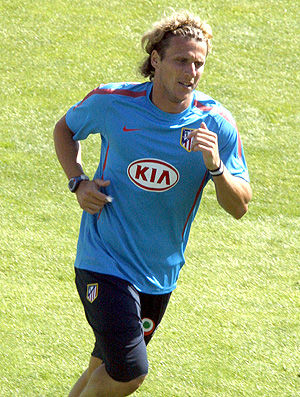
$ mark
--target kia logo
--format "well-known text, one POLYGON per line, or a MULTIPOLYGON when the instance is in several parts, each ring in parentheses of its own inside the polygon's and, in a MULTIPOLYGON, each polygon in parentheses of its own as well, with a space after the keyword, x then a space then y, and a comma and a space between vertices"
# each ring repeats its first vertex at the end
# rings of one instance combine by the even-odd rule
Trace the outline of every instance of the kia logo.
POLYGON ((161 160, 155 159, 140 159, 133 162, 129 165, 127 169, 127 173, 130 179, 135 185, 144 190, 157 192, 161 192, 170 189, 176 185, 179 179, 179 173, 176 168, 168 163, 161 160))

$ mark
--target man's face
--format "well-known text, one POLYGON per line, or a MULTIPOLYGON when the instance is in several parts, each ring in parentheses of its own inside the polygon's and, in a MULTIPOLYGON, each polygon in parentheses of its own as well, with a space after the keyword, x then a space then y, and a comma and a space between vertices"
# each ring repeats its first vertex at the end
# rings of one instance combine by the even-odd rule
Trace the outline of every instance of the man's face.
POLYGON ((180 36, 175 36, 170 39, 169 45, 165 51, 163 58, 154 50, 151 56, 151 63, 155 70, 152 98, 153 103, 162 110, 171 113, 178 113, 183 111, 190 105, 193 95, 193 91, 197 86, 200 79, 203 74, 207 51, 207 43, 180 36))

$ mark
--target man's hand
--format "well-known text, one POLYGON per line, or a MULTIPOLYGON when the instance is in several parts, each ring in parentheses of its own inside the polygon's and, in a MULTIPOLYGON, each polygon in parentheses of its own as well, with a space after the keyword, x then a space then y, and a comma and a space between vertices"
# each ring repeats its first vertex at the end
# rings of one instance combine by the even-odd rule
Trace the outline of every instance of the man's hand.
POLYGON ((111 198, 103 193, 99 191, 100 188, 109 186, 110 182, 109 180, 105 181, 100 179, 96 179, 91 181, 82 181, 76 191, 77 200, 81 208, 92 215, 98 212, 103 208, 105 204, 111 202, 111 198))
POLYGON ((195 152, 199 151, 202 152, 205 165, 210 170, 214 170, 219 168, 220 164, 220 160, 218 144, 218 139, 217 134, 209 130, 204 122, 202 122, 200 128, 193 131, 189 134, 188 138, 192 139, 192 143, 191 150, 195 152))
MULTIPOLYGON (((241 218, 248 210, 248 204, 252 196, 251 188, 248 182, 245 181, 241 178, 231 175, 229 171, 224 166, 224 171, 221 176, 213 177, 218 201, 222 208, 223 208, 229 213, 237 219, 241 218)), ((192 143, 191 150, 195 152, 200 151, 202 154, 207 169, 212 171, 218 169, 220 166, 220 159, 217 134, 209 130, 204 122, 202 122, 200 128, 191 132, 188 139, 192 139, 192 143)))

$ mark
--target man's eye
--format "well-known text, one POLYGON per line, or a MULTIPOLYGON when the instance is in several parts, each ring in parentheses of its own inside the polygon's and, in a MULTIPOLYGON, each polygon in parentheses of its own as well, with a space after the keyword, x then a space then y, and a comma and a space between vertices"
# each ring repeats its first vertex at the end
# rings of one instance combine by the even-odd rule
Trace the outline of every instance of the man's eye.
POLYGON ((204 65, 203 64, 202 62, 195 62, 195 68, 199 69, 200 68, 204 65))

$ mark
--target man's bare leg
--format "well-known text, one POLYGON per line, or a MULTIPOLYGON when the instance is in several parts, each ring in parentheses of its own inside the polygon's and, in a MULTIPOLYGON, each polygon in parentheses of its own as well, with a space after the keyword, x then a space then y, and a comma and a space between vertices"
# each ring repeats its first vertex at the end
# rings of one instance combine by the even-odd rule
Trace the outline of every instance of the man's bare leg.
POLYGON ((79 397, 82 392, 88 383, 89 380, 92 374, 98 367, 102 365, 102 361, 98 358, 91 356, 88 369, 84 372, 75 384, 72 389, 69 395, 69 397, 79 397))
POLYGON ((102 366, 102 360, 95 357, 91 356, 88 369, 84 372, 73 387, 68 397, 88 397, 86 396, 95 397, 99 397, 103 396, 107 397, 111 396, 116 397, 123 397, 132 394, 142 383, 145 377, 146 376, 142 376, 129 382, 118 382, 112 379, 107 373, 103 364, 102 366))
POLYGON ((131 381, 127 382, 120 382, 116 381, 109 376, 105 368, 105 364, 101 364, 91 375, 87 385, 84 389, 80 396, 81 397, 122 397, 127 396, 131 394, 136 390, 137 390, 144 380, 146 375, 137 378, 131 381))

